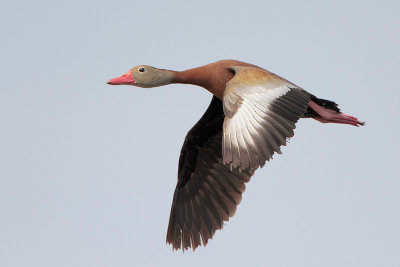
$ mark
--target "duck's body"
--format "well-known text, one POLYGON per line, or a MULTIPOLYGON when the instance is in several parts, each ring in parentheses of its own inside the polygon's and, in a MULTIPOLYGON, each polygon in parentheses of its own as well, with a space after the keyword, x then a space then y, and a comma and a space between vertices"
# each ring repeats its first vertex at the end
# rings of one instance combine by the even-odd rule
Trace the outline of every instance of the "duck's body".
POLYGON ((357 126, 364 124, 354 117, 341 113, 334 102, 317 98, 294 84, 274 74, 255 65, 233 60, 223 60, 200 67, 180 72, 167 70, 162 70, 149 66, 138 66, 120 77, 110 80, 108 84, 128 84, 143 87, 152 87, 175 83, 191 84, 200 86, 211 92, 214 96, 208 109, 198 123, 188 132, 180 155, 178 171, 178 182, 174 195, 167 237, 167 242, 172 244, 175 249, 192 247, 194 249, 202 243, 207 244, 217 230, 222 228, 223 222, 233 215, 245 189, 244 183, 248 182, 255 170, 270 160, 275 152, 280 154, 280 146, 286 145, 286 139, 292 137, 296 121, 302 117, 311 117, 323 123, 339 123, 357 126))

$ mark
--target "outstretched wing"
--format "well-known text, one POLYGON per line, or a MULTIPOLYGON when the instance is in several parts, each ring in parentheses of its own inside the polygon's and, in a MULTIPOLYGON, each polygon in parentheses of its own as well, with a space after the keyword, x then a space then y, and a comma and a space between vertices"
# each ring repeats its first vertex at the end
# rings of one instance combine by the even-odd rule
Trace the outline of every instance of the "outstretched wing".
POLYGON ((223 125, 223 163, 228 164, 235 168, 255 170, 259 167, 264 165, 266 161, 271 159, 274 152, 281 153, 280 146, 286 145, 286 139, 294 136, 295 123, 305 112, 310 99, 309 93, 280 77, 264 70, 251 67, 243 67, 235 66, 230 68, 235 72, 235 76, 227 83, 223 99, 223 108, 225 115, 225 119, 223 125))
POLYGON ((214 96, 209 107, 201 119, 187 134, 180 154, 178 173, 178 182, 174 193, 167 235, 167 243, 172 244, 174 249, 185 249, 191 248, 195 249, 202 244, 206 245, 209 239, 213 237, 215 231, 222 228, 224 222, 234 215, 237 206, 241 200, 241 196, 245 189, 245 183, 249 181, 253 171, 249 170, 241 171, 237 168, 230 169, 229 165, 224 164, 222 158, 222 130, 224 115, 221 101, 214 96))

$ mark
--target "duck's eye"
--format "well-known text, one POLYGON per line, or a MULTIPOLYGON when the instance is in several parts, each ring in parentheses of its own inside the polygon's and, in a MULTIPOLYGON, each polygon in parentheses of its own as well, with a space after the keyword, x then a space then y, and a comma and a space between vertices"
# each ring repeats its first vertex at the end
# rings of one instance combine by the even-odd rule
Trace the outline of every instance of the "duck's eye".
POLYGON ((145 72, 145 68, 143 67, 141 67, 137 70, 140 72, 145 72))

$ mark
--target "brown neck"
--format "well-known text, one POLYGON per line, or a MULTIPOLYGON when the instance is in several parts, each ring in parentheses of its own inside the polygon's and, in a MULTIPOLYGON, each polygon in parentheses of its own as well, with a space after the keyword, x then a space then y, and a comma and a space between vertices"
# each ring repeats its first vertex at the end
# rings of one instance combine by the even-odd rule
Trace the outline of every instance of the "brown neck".
POLYGON ((196 68, 183 71, 177 72, 175 74, 175 78, 172 83, 190 84, 197 85, 206 88, 207 90, 209 86, 209 82, 207 80, 207 76, 208 78, 207 71, 203 68, 205 67, 200 67, 196 68))
POLYGON ((213 94, 213 95, 222 100, 226 84, 233 76, 233 73, 228 69, 230 62, 218 62, 210 64, 204 66, 179 72, 175 72, 175 77, 173 83, 191 84, 200 86, 204 88, 213 94))

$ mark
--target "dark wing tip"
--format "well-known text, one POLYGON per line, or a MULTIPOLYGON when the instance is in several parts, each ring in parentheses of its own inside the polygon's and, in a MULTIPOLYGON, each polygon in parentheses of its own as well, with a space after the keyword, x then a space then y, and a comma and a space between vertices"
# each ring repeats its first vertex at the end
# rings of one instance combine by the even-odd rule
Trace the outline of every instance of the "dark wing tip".
POLYGON ((235 214, 237 207, 241 201, 243 192, 245 191, 245 185, 250 179, 253 172, 249 171, 242 171, 236 168, 231 171, 228 165, 223 164, 221 158, 212 164, 208 164, 206 160, 202 156, 203 160, 196 166, 196 171, 192 174, 191 179, 181 188, 177 187, 175 193, 173 203, 171 210, 166 242, 172 245, 174 250, 182 249, 184 251, 192 248, 194 250, 201 245, 205 246, 214 235, 216 231, 222 229, 226 221, 235 214), (203 175, 203 170, 208 173, 203 175))

